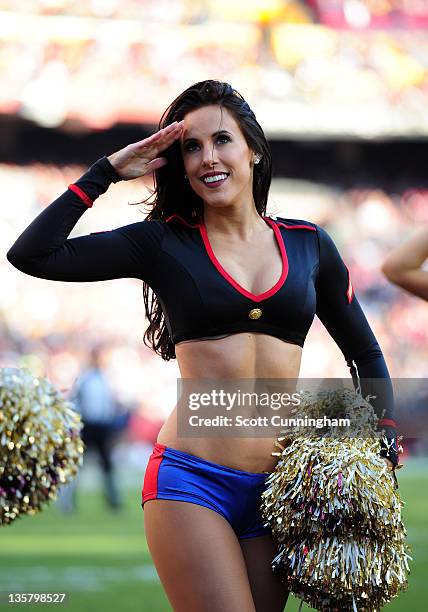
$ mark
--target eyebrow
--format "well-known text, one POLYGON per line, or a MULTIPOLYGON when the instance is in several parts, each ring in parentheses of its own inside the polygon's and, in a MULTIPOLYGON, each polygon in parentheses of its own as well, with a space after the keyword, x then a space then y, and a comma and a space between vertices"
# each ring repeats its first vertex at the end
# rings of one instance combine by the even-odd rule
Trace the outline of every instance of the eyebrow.
MULTIPOLYGON (((215 131, 211 136, 213 138, 219 135, 223 134, 227 134, 231 136, 232 134, 226 130, 215 131)), ((191 140, 197 140, 197 138, 195 137, 188 137, 183 140, 183 144, 191 140)))

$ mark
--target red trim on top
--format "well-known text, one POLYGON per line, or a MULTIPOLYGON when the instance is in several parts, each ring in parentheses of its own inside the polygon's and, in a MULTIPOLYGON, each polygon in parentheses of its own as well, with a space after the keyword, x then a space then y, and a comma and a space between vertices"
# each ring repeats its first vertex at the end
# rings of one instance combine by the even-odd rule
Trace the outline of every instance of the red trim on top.
POLYGON ((93 202, 85 192, 76 185, 75 184, 71 184, 67 187, 71 190, 82 199, 82 200, 88 207, 92 207, 93 206, 93 202))
POLYGON ((397 429, 397 425, 395 421, 392 419, 382 419, 378 421, 378 426, 387 426, 392 427, 397 429))
POLYGON ((277 222, 277 226, 278 225, 285 227, 287 229, 307 229, 312 231, 316 231, 316 228, 311 226, 305 225, 294 225, 296 226, 288 225, 284 224, 286 223, 281 222, 277 222))
POLYGON ((351 303, 352 300, 354 295, 354 292, 352 283, 349 269, 348 268, 345 263, 346 270, 347 268, 348 278, 348 286, 346 294, 347 295, 348 303, 351 303))
POLYGON ((157 498, 158 490, 158 475, 163 456, 166 446, 156 442, 152 453, 150 457, 146 468, 142 493, 142 505, 149 500, 157 498))
POLYGON ((167 222, 176 217, 181 220, 182 223, 191 228, 197 228, 198 226, 198 224, 193 225, 189 223, 179 215, 178 214, 174 214, 170 216, 165 220, 167 222))
POLYGON ((246 297, 256 302, 260 302, 274 295, 283 285, 288 275, 289 265, 285 245, 280 231, 276 223, 268 217, 261 217, 272 227, 278 245, 280 250, 282 261, 282 269, 281 276, 272 288, 258 295, 256 295, 247 290, 238 283, 230 276, 217 259, 210 244, 206 228, 202 219, 199 225, 198 225, 207 253, 214 265, 222 276, 239 292, 246 297))

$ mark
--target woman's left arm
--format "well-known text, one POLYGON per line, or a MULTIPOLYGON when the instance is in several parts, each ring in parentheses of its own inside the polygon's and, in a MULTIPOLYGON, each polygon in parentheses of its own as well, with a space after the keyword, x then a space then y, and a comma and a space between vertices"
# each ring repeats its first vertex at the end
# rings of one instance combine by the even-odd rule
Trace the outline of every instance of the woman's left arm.
POLYGON ((355 386, 358 382, 357 375, 360 380, 362 396, 376 396, 371 402, 377 414, 380 418, 379 427, 385 431, 387 440, 382 446, 381 455, 396 465, 398 464, 398 447, 396 425, 394 419, 394 400, 391 379, 380 347, 354 293, 349 272, 332 240, 326 231, 317 225, 317 231, 319 250, 319 267, 316 285, 317 303, 316 314, 324 325, 343 353, 351 372, 355 386), (384 379, 377 383, 375 379, 384 379))

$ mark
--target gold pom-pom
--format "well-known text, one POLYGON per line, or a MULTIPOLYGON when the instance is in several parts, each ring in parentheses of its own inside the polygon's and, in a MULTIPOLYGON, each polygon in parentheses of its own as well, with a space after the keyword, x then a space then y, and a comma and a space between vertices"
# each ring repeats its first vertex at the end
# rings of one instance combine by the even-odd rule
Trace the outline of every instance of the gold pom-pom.
POLYGON ((59 487, 73 479, 82 463, 84 446, 80 437, 81 423, 80 416, 72 408, 72 404, 64 399, 63 395, 46 379, 34 377, 28 370, 12 368, 0 368, 0 525, 9 524, 23 514, 34 514, 41 510, 43 504, 55 498, 59 487))
POLYGON ((262 513, 279 545, 279 553, 272 563, 272 569, 280 574, 292 592, 317 610, 363 611, 376 612, 407 586, 409 549, 405 542, 406 533, 401 517, 402 505, 395 477, 379 454, 380 450, 380 435, 376 431, 377 419, 371 406, 359 395, 347 388, 336 391, 322 391, 315 395, 308 392, 301 394, 302 402, 297 410, 310 418, 321 418, 325 415, 337 418, 348 418, 356 425, 353 434, 334 434, 326 427, 317 433, 298 427, 282 431, 277 443, 280 459, 267 481, 267 487, 262 497, 262 513))

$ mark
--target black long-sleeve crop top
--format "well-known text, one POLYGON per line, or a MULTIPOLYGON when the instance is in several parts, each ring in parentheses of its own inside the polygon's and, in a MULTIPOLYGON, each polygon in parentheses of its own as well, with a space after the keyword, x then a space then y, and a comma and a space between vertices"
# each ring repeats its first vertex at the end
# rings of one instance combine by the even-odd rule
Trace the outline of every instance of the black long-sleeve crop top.
MULTIPOLYGON (((165 220, 145 220, 111 230, 68 239, 69 234, 83 214, 111 183, 121 179, 106 157, 99 160, 63 194, 40 213, 18 238, 7 254, 8 260, 18 269, 32 276, 59 281, 87 282, 129 277, 145 280, 155 292, 161 304, 167 327, 173 342, 223 336, 239 332, 256 332, 271 335, 302 347, 316 313, 342 351, 354 377, 357 373, 361 380, 386 379, 381 396, 376 398, 376 412, 381 415, 386 429, 396 426, 392 420, 393 394, 387 368, 380 348, 354 293, 349 273, 328 233, 317 225, 306 221, 265 216, 264 220, 273 230, 282 258, 282 274, 273 287, 261 294, 254 295, 238 284, 223 268, 213 253, 203 220, 191 223, 175 214, 165 220)), ((373 394, 366 381, 366 388, 362 388, 364 395, 373 394)))

